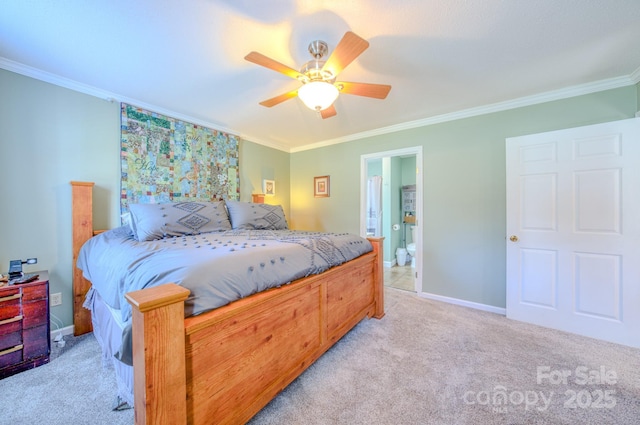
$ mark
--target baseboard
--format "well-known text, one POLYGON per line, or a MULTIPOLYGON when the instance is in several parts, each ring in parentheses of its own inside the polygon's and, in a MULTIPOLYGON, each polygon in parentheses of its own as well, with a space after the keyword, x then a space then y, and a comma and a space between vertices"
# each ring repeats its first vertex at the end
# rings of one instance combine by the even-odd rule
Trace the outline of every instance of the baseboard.
POLYGON ((51 330, 50 335, 51 340, 53 341, 59 335, 63 336, 63 337, 67 335, 73 335, 74 331, 74 327, 75 326, 72 325, 59 329, 51 330))
POLYGON ((498 314, 502 315, 506 315, 506 308, 502 308, 484 304, 464 300, 438 295, 424 292, 420 292, 418 295, 424 298, 435 300, 466 307, 498 314))
POLYGON ((389 268, 393 267, 397 264, 396 259, 391 260, 393 261, 383 261, 383 267, 385 268, 389 268))

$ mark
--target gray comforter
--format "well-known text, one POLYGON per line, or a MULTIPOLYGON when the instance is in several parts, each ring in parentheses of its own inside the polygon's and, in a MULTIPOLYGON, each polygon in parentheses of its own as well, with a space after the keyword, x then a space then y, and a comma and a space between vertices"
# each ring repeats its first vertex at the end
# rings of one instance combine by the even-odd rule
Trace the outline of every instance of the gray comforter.
POLYGON ((129 322, 132 309, 124 297, 125 293, 164 283, 172 282, 189 289, 191 293, 185 304, 185 316, 197 315, 260 291, 285 284, 302 277, 319 273, 357 257, 372 250, 370 242, 356 235, 282 230, 234 230, 168 238, 147 242, 136 241, 127 225, 103 233, 88 240, 80 251, 77 265, 106 303, 120 311, 124 322, 129 322))

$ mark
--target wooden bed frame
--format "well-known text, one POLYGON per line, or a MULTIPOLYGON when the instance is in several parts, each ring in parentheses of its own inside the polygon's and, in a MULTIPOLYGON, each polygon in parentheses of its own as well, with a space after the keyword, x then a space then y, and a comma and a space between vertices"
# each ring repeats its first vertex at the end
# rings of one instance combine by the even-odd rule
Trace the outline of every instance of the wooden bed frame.
MULTIPOLYGON (((384 314, 382 249, 382 238, 370 238, 374 251, 320 274, 300 279, 288 285, 262 292, 201 315, 184 318, 184 302, 190 291, 171 283, 125 294, 132 307, 135 419, 136 424, 229 424, 245 423, 343 336, 365 317, 383 318, 384 314)), ((75 266, 82 244, 95 234, 92 219, 92 182, 72 182, 74 326, 76 335, 92 331, 90 312, 81 307, 90 284, 75 266)))

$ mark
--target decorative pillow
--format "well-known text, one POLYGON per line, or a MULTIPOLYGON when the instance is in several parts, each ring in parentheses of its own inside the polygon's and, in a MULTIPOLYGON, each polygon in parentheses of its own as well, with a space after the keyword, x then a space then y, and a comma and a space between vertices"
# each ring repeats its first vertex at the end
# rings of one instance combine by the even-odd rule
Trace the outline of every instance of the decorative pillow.
POLYGON ((226 204, 233 229, 250 229, 273 230, 284 230, 289 228, 281 205, 276 205, 260 204, 227 200, 226 204))
POLYGON ((207 202, 203 201, 196 201, 192 202, 167 203, 159 204, 130 204, 129 208, 131 215, 131 226, 135 238, 139 241, 147 241, 160 239, 167 236, 180 236, 208 232, 230 230, 231 226, 225 207, 224 201, 207 202))

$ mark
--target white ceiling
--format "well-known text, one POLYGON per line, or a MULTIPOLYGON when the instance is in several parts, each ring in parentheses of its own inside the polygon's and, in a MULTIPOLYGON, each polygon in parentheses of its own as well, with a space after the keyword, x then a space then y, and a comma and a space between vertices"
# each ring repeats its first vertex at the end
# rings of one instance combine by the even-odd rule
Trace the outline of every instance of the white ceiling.
POLYGON ((237 134, 245 138, 290 152, 415 125, 488 105, 503 104, 559 91, 566 95, 601 88, 629 85, 640 81, 640 0, 253 0, 3 0, 0 9, 0 67, 117 101, 124 101, 237 134), (330 51, 349 29, 369 41, 371 46, 339 75, 339 80, 385 84, 393 87, 387 99, 379 100, 343 94, 336 102, 337 116, 323 121, 295 98, 268 109, 257 103, 299 87, 297 81, 242 59, 253 49, 298 70, 309 58, 307 45, 318 38, 328 43, 330 51))

